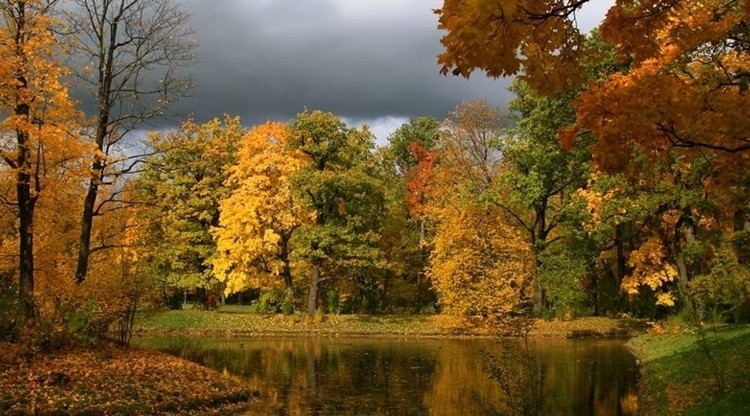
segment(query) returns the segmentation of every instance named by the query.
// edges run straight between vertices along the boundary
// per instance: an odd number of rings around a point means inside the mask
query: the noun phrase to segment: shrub
[[[266,289],[261,291],[260,298],[251,304],[251,311],[255,313],[278,313],[282,311],[283,299],[283,294],[276,290],[272,289]]]
[[[10,277],[5,276],[0,276],[0,341],[16,341],[19,337],[23,314],[22,307],[19,301],[16,287],[10,283]]]

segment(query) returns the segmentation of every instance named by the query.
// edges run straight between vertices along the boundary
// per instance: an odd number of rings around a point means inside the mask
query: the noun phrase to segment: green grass
[[[698,334],[688,332],[678,335],[644,335],[631,340],[630,344],[641,362],[643,378],[640,383],[641,408],[644,415],[731,415],[750,414],[750,325],[726,325],[705,331],[705,343],[701,343]]]
[[[248,313],[247,307],[235,306],[224,306],[218,311],[203,311],[190,309],[162,312],[149,315],[138,322],[136,331],[151,332],[206,332],[236,334],[277,334],[281,335],[302,334],[425,336],[482,334],[482,330],[452,325],[446,317],[423,315],[402,316],[398,315],[381,316],[363,315],[327,315],[310,317],[305,314],[298,314],[289,316],[272,314],[258,314]]]
[[[272,335],[322,335],[367,336],[432,337],[465,336],[496,336],[502,332],[501,328],[486,320],[439,315],[319,315],[311,317],[303,313],[289,316],[273,314],[250,313],[251,309],[247,306],[226,305],[220,307],[218,311],[206,311],[188,308],[181,310],[150,313],[145,312],[136,325],[136,332],[147,333],[177,333],[184,335],[212,334],[247,335],[261,334]],[[632,322],[601,317],[590,317],[569,321],[549,321],[537,320],[531,336],[569,337],[584,333],[594,337],[620,337],[640,331],[639,327]]]

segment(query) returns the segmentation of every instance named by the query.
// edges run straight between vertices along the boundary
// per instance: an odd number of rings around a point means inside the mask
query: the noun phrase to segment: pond
[[[151,338],[135,340],[138,344],[177,354],[244,381],[255,397],[247,415],[431,415],[437,416],[510,414],[577,415],[633,415],[637,413],[637,365],[622,340],[578,340],[546,339],[530,340],[527,348],[521,341],[500,341],[484,339],[391,339],[315,337],[278,338],[260,337],[219,339],[177,338]]]

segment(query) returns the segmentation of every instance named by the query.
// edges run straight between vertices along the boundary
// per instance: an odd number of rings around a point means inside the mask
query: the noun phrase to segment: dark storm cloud
[[[436,61],[441,34],[436,28],[437,18],[431,11],[441,3],[431,0],[192,0],[183,2],[191,12],[193,25],[199,32],[198,61],[189,69],[200,86],[181,105],[182,111],[192,113],[199,121],[226,113],[240,115],[247,124],[271,119],[289,119],[304,108],[332,111],[354,122],[381,118],[426,115],[442,118],[464,99],[487,98],[492,105],[504,105],[510,96],[505,89],[509,81],[489,80],[477,74],[470,80],[441,76]]]

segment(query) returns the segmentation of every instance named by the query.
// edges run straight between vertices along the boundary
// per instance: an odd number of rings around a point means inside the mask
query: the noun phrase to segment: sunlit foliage
[[[270,122],[254,128],[243,136],[236,164],[230,168],[227,185],[234,190],[221,202],[219,224],[212,232],[217,244],[216,256],[212,260],[215,276],[225,284],[227,294],[251,287],[275,287],[282,283],[290,296],[292,289],[291,253],[293,249],[291,241],[294,231],[302,224],[311,220],[311,214],[303,210],[292,188],[292,178],[300,168],[310,162],[300,153],[287,149],[289,132],[286,124]]]
[[[149,261],[154,273],[168,285],[185,288],[210,287],[212,276],[210,260],[215,254],[216,246],[209,230],[219,224],[219,204],[231,191],[225,186],[230,167],[235,164],[237,147],[245,131],[238,118],[226,116],[223,120],[215,119],[203,124],[192,121],[185,122],[179,130],[163,133],[152,133],[149,137],[149,144],[155,153],[146,160],[144,171],[140,176],[137,186],[144,202],[154,207],[146,214],[150,216],[149,226],[153,249]]]
[[[529,246],[516,230],[503,222],[501,213],[496,209],[486,209],[479,206],[444,207],[440,212],[429,272],[443,311],[450,314],[500,316],[516,311],[520,311],[533,292],[531,285],[533,264]]]

